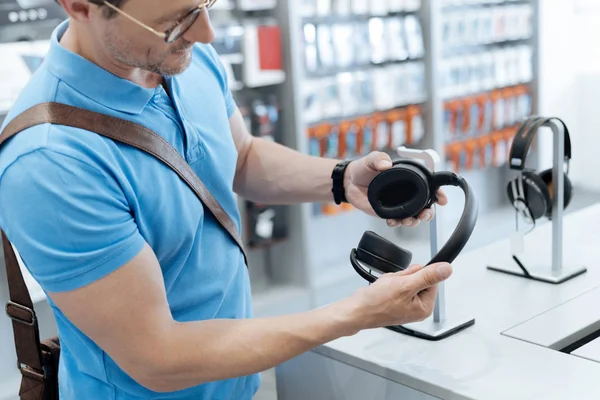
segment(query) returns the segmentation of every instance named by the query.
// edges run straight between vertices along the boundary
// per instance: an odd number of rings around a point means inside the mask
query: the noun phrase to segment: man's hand
[[[395,273],[384,274],[370,286],[359,289],[353,295],[342,302],[350,309],[349,315],[354,324],[356,331],[367,329],[397,325],[421,321],[430,316],[434,308],[437,292],[437,285],[450,277],[453,268],[447,263],[439,263],[423,267],[419,265],[414,265],[403,271]]]
[[[388,154],[381,152],[371,152],[369,155],[353,161],[347,167],[344,178],[344,183],[346,198],[351,204],[360,210],[374,216],[376,215],[368,200],[367,195],[368,187],[372,180],[380,173],[392,167],[392,160]],[[425,209],[415,218],[409,218],[402,220],[387,220],[387,224],[392,227],[397,227],[401,225],[408,227],[416,227],[422,221],[430,221],[434,216],[434,209]],[[444,192],[439,189],[438,194],[439,201],[436,203],[442,206],[446,205],[448,200]]]

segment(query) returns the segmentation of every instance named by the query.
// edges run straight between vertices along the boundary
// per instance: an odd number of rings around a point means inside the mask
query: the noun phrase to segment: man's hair
[[[116,15],[116,11],[111,8],[106,6],[103,0],[87,0],[91,3],[100,6],[102,6],[104,9],[103,13],[106,18],[111,18]],[[119,8],[128,0],[106,0],[109,3]],[[54,1],[58,3],[58,0]]]
[[[106,18],[111,18],[115,16],[116,15],[116,11],[109,7],[105,5],[103,0],[88,0],[90,3],[95,4],[104,8],[103,13]],[[119,8],[128,0],[107,0],[105,1],[113,5],[118,8]]]

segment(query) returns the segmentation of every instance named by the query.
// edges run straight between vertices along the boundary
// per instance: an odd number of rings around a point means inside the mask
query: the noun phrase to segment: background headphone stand
[[[439,290],[434,310],[433,315],[424,321],[397,326],[390,326],[388,329],[404,334],[427,340],[436,341],[444,339],[453,335],[475,324],[475,319],[470,317],[462,316],[455,312],[447,312],[445,294],[445,283],[439,284]],[[398,147],[397,152],[400,157],[416,159],[423,161],[428,168],[433,172],[437,171],[441,164],[440,156],[435,151],[431,150],[409,149],[405,147]],[[438,218],[437,212],[429,224],[430,228],[430,249],[432,258],[438,251],[438,243],[439,233],[437,224]]]
[[[523,263],[523,258],[517,259],[513,254],[514,265],[510,266],[500,266],[488,265],[487,269],[529,279],[554,284],[560,284],[578,276],[586,272],[587,268],[583,266],[569,266],[564,264],[563,255],[563,228],[564,200],[562,194],[564,191],[564,156],[565,152],[564,147],[564,126],[551,120],[539,127],[550,127],[553,133],[554,145],[552,188],[552,253],[551,268],[542,262],[541,264],[531,263],[527,264]]]

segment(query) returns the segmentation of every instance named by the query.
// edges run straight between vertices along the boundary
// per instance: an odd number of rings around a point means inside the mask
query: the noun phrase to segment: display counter
[[[569,400],[600,399],[600,339],[593,340],[600,329],[600,243],[600,204],[567,215],[563,221],[564,263],[573,266],[586,266],[586,273],[559,285],[540,282],[489,270],[487,265],[516,265],[511,257],[510,240],[506,239],[461,255],[453,263],[454,273],[445,286],[448,313],[458,312],[473,316],[476,321],[474,325],[442,341],[429,341],[404,335],[385,328],[362,331],[355,336],[338,339],[285,363],[277,368],[278,400],[315,399],[372,400],[395,399],[410,400],[449,399],[548,400],[552,399]],[[551,224],[545,223],[526,236],[523,263],[545,263],[551,270]]]

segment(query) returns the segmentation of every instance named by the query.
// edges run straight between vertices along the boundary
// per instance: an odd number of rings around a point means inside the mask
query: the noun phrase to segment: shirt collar
[[[117,76],[75,53],[67,49],[58,42],[68,27],[68,19],[59,25],[52,33],[49,50],[45,58],[45,62],[49,70],[58,78],[82,94],[107,107],[130,114],[140,114],[159,88],[145,88],[126,79]]]

